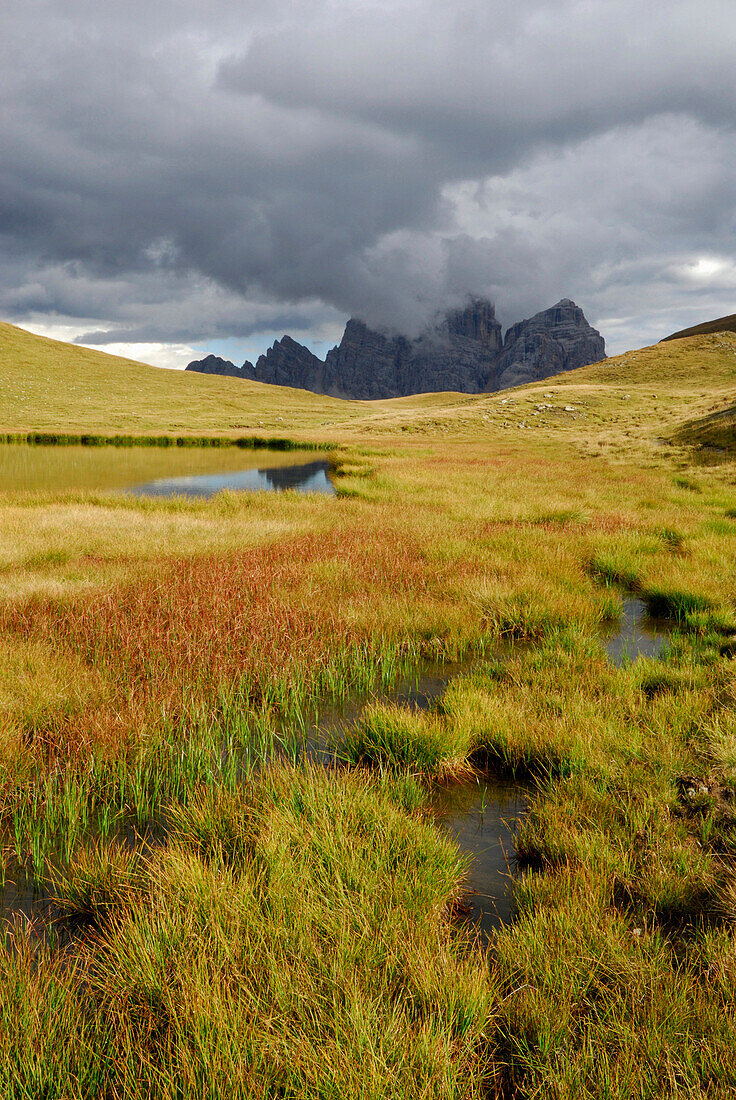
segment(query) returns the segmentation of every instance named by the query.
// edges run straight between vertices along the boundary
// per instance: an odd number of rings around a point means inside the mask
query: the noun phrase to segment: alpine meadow
[[[4,324],[0,328],[1,460],[9,470],[45,463],[46,477],[0,497],[0,762],[5,931],[0,956],[0,1095],[15,1100],[289,1098],[328,1100],[733,1096],[736,1085],[736,662],[736,457],[733,446],[736,334],[723,332],[673,340],[516,389],[475,395],[443,393],[372,402],[348,402],[243,380],[164,371],[48,340]],[[513,914],[486,933],[466,918],[472,858],[436,818],[434,792],[490,777],[516,784],[524,803],[508,865]],[[196,452],[206,473],[224,470],[254,447],[272,448],[275,467],[300,450],[328,461],[335,494],[221,491],[210,497],[136,495],[98,486],[114,455],[150,456],[159,477]],[[611,658],[604,645],[630,600],[663,625],[666,640],[657,655]],[[443,690],[421,709],[390,693],[428,667],[444,673]],[[84,479],[70,489],[61,477],[71,448],[87,455]],[[352,718],[322,734],[325,714],[348,706]]]

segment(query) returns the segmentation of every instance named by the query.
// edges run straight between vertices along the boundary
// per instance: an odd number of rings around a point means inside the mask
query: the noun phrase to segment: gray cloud
[[[660,11],[629,0],[463,0],[451,6],[438,0],[264,0],[243,5],[235,0],[94,3],[90,0],[36,0],[0,13],[0,313],[13,320],[59,317],[93,343],[151,342],[197,344],[279,330],[323,333],[351,312],[384,327],[413,331],[438,309],[472,292],[493,296],[503,320],[511,322],[567,294],[620,343],[651,339],[698,317],[732,311],[736,191],[734,146],[736,14],[725,0],[673,0]]]

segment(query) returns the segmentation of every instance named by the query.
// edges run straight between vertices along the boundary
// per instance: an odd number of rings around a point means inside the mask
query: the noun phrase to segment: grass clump
[[[692,617],[700,613],[709,611],[712,607],[712,601],[707,597],[700,594],[682,590],[648,588],[642,592],[642,596],[647,606],[649,613],[654,617],[673,619],[686,626],[691,622]]]
[[[460,677],[450,685],[441,702],[441,708],[449,727],[462,731],[472,748],[472,759],[476,764],[517,777],[534,776],[540,778],[567,774],[582,767],[588,751],[587,738],[580,735],[580,728],[591,720],[591,703],[582,696],[570,697],[563,685],[566,679],[589,674],[591,669],[599,670],[603,661],[599,647],[586,632],[565,628],[551,633],[545,641],[533,649],[521,650],[514,660],[506,662],[502,676],[493,662],[487,669],[481,666],[469,675]]]
[[[57,993],[49,971],[32,988],[34,1011],[13,1022],[13,1049],[37,1036],[34,1019],[46,1019],[52,1006],[66,1030],[64,1067],[78,1060],[87,1077],[72,1077],[72,1094],[162,1098],[231,1096],[236,1098],[401,1097],[480,1100],[493,1073],[487,1036],[494,1015],[495,989],[482,956],[452,934],[447,918],[465,865],[454,844],[425,819],[402,809],[406,786],[383,778],[277,767],[263,775],[257,786],[218,801],[217,816],[227,818],[252,855],[246,860],[201,858],[201,826],[194,837],[190,819],[202,820],[201,808],[180,817],[168,844],[152,853],[145,865],[145,881],[135,905],[116,909],[93,938],[72,945],[72,967]],[[8,1062],[1,1070],[9,1096],[29,1095],[37,1080],[28,1054],[24,1063]],[[0,964],[19,981],[20,961],[5,953]],[[62,1096],[58,1081],[45,1095]]]
[[[662,541],[673,554],[680,554],[684,552],[686,537],[682,532],[670,527],[662,527],[657,533]]]
[[[105,843],[98,842],[85,845],[65,868],[54,872],[51,877],[51,890],[54,903],[68,917],[77,921],[101,925],[130,904],[140,890],[143,878],[142,852],[112,840]]]
[[[726,1099],[736,1086],[735,1028],[730,1005],[736,989],[736,970],[731,933],[723,929],[701,929],[686,941],[673,942],[649,917],[611,904],[610,882],[593,870],[564,867],[541,878],[535,874],[524,874],[517,892],[518,915],[515,927],[502,930],[497,940],[498,970],[507,991],[495,1032],[507,1053],[502,1095],[553,1096],[570,1100],[600,1098],[711,1096]]]
[[[0,1094],[8,1100],[25,1100],[30,1097],[66,1098],[77,1100],[106,1096],[110,1074],[109,1051],[112,1041],[112,1024],[93,1014],[82,992],[87,973],[83,960],[73,953],[58,954],[51,946],[38,942],[27,922],[17,919],[5,928],[0,956]]]
[[[590,575],[597,581],[609,585],[617,585],[629,590],[636,590],[640,582],[641,566],[637,556],[632,553],[630,549],[618,548],[607,552],[603,551],[593,554],[588,567]]]
[[[248,841],[250,805],[242,794],[237,795],[220,786],[214,788],[204,787],[183,803],[176,803],[168,809],[169,827],[180,843],[204,861],[239,866],[243,864],[250,850]]]
[[[444,722],[434,713],[391,704],[375,704],[366,708],[359,721],[343,738],[339,750],[345,759],[355,764],[373,764],[401,771],[406,770],[428,777],[442,779],[456,778],[471,771],[468,760],[474,746],[472,732],[468,727]]]

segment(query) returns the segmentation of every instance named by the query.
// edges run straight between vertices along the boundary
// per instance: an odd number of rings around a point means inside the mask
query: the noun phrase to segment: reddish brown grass
[[[439,601],[451,573],[464,572],[463,565],[428,566],[422,545],[404,533],[374,530],[372,537],[359,528],[346,531],[314,534],[237,553],[162,561],[157,575],[63,601],[38,596],[0,610],[0,629],[29,638],[40,637],[72,651],[106,675],[114,683],[114,702],[104,714],[70,717],[38,732],[39,740],[66,755],[99,740],[128,742],[132,725],[140,726],[152,709],[174,713],[186,692],[204,695],[239,682],[247,683],[256,703],[264,684],[278,677],[288,689],[290,677],[315,678],[338,650],[400,641],[400,627],[385,615],[386,604],[408,598]]]

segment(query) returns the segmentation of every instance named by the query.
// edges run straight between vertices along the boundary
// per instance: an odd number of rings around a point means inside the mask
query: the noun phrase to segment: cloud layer
[[[333,339],[346,315],[357,314],[372,324],[413,332],[435,311],[470,292],[490,294],[507,324],[565,296],[575,297],[615,348],[651,340],[687,323],[735,310],[736,88],[732,73],[736,18],[729,0],[672,0],[659,11],[628,0],[463,0],[274,0],[209,0],[118,1],[110,6],[87,0],[28,0],[0,13],[0,316],[23,323],[68,325],[93,344],[181,345],[185,350],[287,330],[317,342]]]

